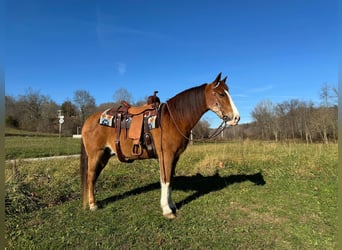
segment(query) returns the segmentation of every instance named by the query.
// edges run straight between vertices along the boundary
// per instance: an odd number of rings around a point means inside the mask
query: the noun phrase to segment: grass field
[[[59,139],[58,137],[36,136],[9,136],[5,138],[5,159],[18,159],[27,158],[44,157],[61,155],[65,155],[78,154],[80,151],[80,139],[74,139],[70,137],[62,137]]]
[[[97,195],[101,208],[95,212],[86,211],[81,208],[79,173],[79,163],[77,159],[71,158],[39,162],[17,161],[16,167],[13,163],[6,163],[5,169],[6,185],[6,237],[9,249],[265,249],[337,249],[337,145],[278,144],[267,142],[251,142],[215,143],[189,146],[178,163],[173,190],[173,198],[179,209],[177,218],[172,221],[163,218],[159,203],[160,196],[159,173],[158,165],[156,160],[137,161],[131,164],[124,164],[113,158],[100,176],[97,186]],[[6,154],[17,146],[10,146],[6,138]],[[46,146],[46,151],[55,151]]]

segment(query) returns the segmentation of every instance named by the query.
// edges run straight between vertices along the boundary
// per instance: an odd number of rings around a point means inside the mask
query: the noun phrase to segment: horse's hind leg
[[[93,157],[89,157],[88,166],[88,178],[87,176],[88,192],[89,206],[90,210],[95,211],[97,208],[97,206],[95,198],[95,187],[96,181],[104,167],[105,167],[110,157],[109,151],[105,150],[101,150],[96,153]]]

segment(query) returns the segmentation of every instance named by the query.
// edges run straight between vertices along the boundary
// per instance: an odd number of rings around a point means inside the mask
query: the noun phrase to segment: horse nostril
[[[239,121],[240,120],[240,116],[238,115],[233,115],[233,116],[231,119],[229,116],[225,115],[223,115],[222,118],[225,122],[227,122],[231,125],[236,125]]]

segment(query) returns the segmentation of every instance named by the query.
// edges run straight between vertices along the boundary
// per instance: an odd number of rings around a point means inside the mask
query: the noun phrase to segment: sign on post
[[[64,116],[59,116],[59,123],[62,124],[64,123]]]
[[[64,122],[64,116],[62,114],[62,110],[58,110],[57,113],[58,111],[59,126],[59,138],[61,138],[62,125]]]

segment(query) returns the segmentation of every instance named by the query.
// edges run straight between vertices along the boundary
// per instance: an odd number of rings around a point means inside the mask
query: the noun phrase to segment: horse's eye
[[[220,93],[219,96],[223,98],[224,96],[225,98],[225,93]]]

